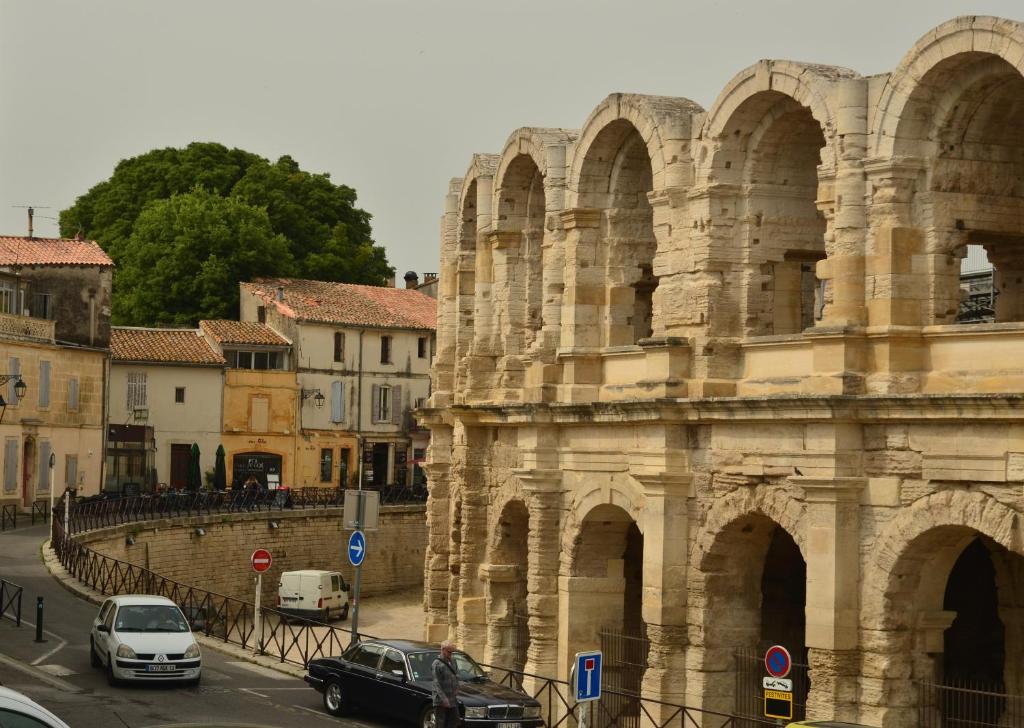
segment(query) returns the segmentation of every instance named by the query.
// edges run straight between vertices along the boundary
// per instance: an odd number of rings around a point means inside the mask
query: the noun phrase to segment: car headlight
[[[539,718],[541,709],[539,705],[528,705],[524,707],[524,712],[523,714],[525,718]]]
[[[137,659],[137,656],[135,652],[131,647],[126,644],[120,644],[117,649],[116,653],[117,657],[129,659]]]
[[[192,659],[200,657],[200,649],[197,643],[193,642],[186,650],[184,654],[184,659]]]
[[[478,719],[487,717],[487,707],[466,707],[464,717],[468,719]]]

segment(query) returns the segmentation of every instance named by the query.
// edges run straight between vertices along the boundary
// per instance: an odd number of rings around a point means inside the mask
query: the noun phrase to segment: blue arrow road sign
[[[575,666],[575,685],[576,701],[581,702],[598,700],[601,696],[602,662],[602,653],[598,651],[576,653]]]
[[[351,564],[356,567],[360,566],[364,559],[366,554],[366,541],[363,532],[358,530],[351,533],[348,543],[348,556]]]

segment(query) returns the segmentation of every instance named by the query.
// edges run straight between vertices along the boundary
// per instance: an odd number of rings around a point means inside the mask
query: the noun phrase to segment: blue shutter
[[[50,406],[50,382],[51,362],[43,360],[40,365],[39,408],[46,408]]]
[[[343,381],[332,381],[331,394],[331,405],[332,409],[331,418],[332,422],[339,423],[343,421],[344,415]]]
[[[71,377],[68,382],[68,407],[69,411],[75,411],[78,409],[79,397],[79,381],[77,377]]]
[[[38,482],[38,491],[44,491],[48,490],[49,480],[49,461],[51,450],[51,443],[48,441],[41,441],[39,444],[39,466],[38,471],[39,475]]]
[[[18,438],[8,438],[5,442],[4,481],[4,490],[10,492],[16,490],[17,484]]]
[[[19,401],[15,387],[18,380],[18,376],[14,376],[8,383],[8,395],[7,400],[10,405],[17,405]],[[16,357],[9,357],[9,369],[8,373],[13,375],[20,375],[21,371],[20,366],[20,359]]]

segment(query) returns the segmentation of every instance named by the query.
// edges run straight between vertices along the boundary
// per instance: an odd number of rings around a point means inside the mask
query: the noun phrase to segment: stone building
[[[94,241],[30,237],[0,237],[0,383],[0,470],[2,485],[0,502],[27,510],[38,500],[48,500],[50,493],[50,460],[53,455],[53,483],[56,496],[68,486],[87,496],[99,491],[103,461],[105,385],[110,335],[110,300],[113,263]]]
[[[450,635],[485,659],[564,679],[572,653],[610,641],[641,645],[642,675],[609,658],[608,673],[649,698],[732,713],[744,711],[744,656],[781,642],[810,670],[806,714],[890,727],[915,724],[918,709],[950,710],[930,681],[972,680],[997,692],[1024,695],[1024,300],[1024,24],[990,17],[963,17],[924,35],[891,73],[868,77],[844,68],[766,59],[738,73],[708,110],[686,99],[615,93],[600,103],[578,130],[524,128],[514,131],[498,154],[476,154],[462,178],[451,181],[442,226],[438,343],[433,394],[422,419],[431,428],[429,525],[425,602],[428,637]],[[958,324],[961,260],[970,245],[982,246],[995,269],[994,323]]]

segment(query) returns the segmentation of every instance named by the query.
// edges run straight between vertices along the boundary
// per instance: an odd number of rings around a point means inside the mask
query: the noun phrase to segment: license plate
[[[176,669],[176,665],[164,664],[151,664],[146,666],[147,672],[172,672]]]
[[[500,722],[497,724],[497,728],[521,728],[521,723],[515,722]]]

